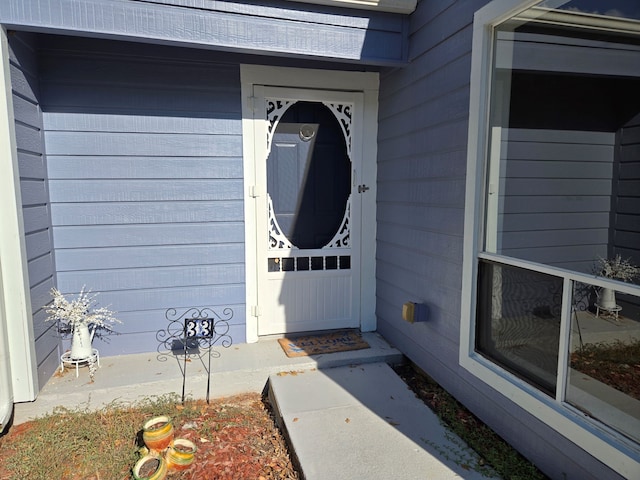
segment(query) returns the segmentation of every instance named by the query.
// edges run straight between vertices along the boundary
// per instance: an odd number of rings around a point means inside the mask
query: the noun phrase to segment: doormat
[[[284,351],[288,357],[296,357],[356,350],[370,348],[369,344],[363,340],[360,333],[355,331],[341,331],[328,334],[304,336],[292,338],[283,338],[278,340]]]

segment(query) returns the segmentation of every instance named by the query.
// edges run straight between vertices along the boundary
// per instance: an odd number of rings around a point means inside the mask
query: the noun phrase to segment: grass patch
[[[98,411],[90,411],[86,409],[70,409],[58,407],[53,414],[42,417],[26,425],[13,427],[15,435],[3,437],[0,441],[3,452],[3,466],[11,476],[6,478],[48,479],[57,478],[97,478],[112,479],[125,478],[137,459],[137,435],[144,421],[158,412],[166,412],[177,420],[189,416],[189,409],[176,410],[176,398],[168,396],[148,399],[132,408],[114,404]],[[7,456],[7,449],[12,454]]]
[[[428,375],[412,365],[404,365],[396,368],[396,371],[416,394],[421,399],[433,410],[443,423],[481,457],[479,464],[469,466],[480,473],[484,473],[484,467],[488,464],[499,475],[506,480],[547,480],[546,476],[491,429],[470,412]],[[447,451],[441,453],[447,456]]]
[[[112,404],[98,411],[58,408],[54,413],[11,428],[6,436],[0,437],[0,480],[26,479],[33,480],[65,479],[72,480],[115,480],[132,478],[131,469],[140,457],[139,448],[143,445],[141,433],[143,423],[156,415],[167,415],[172,418],[176,437],[187,438],[197,444],[196,461],[188,471],[172,475],[173,479],[217,479],[250,478],[289,479],[298,477],[289,460],[286,446],[260,396],[255,393],[211,401],[210,405],[202,401],[188,401],[182,404],[176,394],[149,398],[133,405]]]

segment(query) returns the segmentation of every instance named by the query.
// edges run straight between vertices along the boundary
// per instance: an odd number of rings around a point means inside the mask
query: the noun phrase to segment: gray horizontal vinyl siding
[[[377,261],[377,315],[379,331],[436,380],[552,478],[576,478],[585,479],[618,478],[615,473],[579,448],[461,368],[459,364],[459,341],[461,318],[461,290],[470,72],[473,15],[486,1],[421,1],[411,19],[409,67],[381,72],[379,127]],[[429,305],[429,321],[422,323],[410,324],[402,320],[402,304],[408,301],[423,302]]]
[[[99,304],[115,310],[123,323],[115,326],[115,334],[93,342],[103,355],[127,354],[157,350],[156,332],[167,327],[165,313],[168,308],[211,307],[215,310],[230,306],[234,312],[231,331],[234,343],[245,342],[245,303],[242,153],[239,76],[239,66],[216,62],[214,54],[189,59],[175,54],[176,50],[149,47],[136,54],[116,42],[83,42],[84,47],[69,43],[71,39],[50,40],[50,46],[42,46],[40,76],[42,96],[58,286],[65,293],[76,293],[84,286],[98,293]]]
[[[505,255],[587,273],[591,272],[598,258],[607,256],[612,192],[612,181],[615,144],[615,134],[603,132],[556,131],[520,129],[511,129],[504,132],[498,193],[499,198],[497,251]]]
[[[613,207],[612,224],[612,251],[610,256],[620,255],[636,265],[640,265],[640,113],[619,130],[619,154],[616,169],[614,192],[615,203]],[[618,299],[623,307],[624,315],[640,321],[640,298],[620,295]],[[635,279],[636,283],[640,282],[640,279]]]
[[[55,281],[54,253],[53,252],[49,197],[47,185],[46,162],[42,129],[42,115],[39,99],[36,39],[33,35],[12,32],[9,36],[11,77],[20,183],[29,283],[38,377],[39,385],[43,385],[54,372],[59,364],[59,339],[54,333],[54,324],[46,321],[47,315],[44,307],[51,299],[49,292]]]
[[[64,34],[72,32],[85,32],[90,36],[132,41],[149,41],[174,45],[281,57],[363,63],[374,65],[395,65],[405,63],[406,57],[405,15],[311,5],[298,5],[292,2],[275,0],[260,2],[193,0],[120,0],[114,1],[92,0],[4,0],[0,4],[0,22],[15,28],[25,27],[32,30]]]

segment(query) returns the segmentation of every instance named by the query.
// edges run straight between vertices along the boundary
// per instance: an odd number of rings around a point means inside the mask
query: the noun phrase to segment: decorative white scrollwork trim
[[[340,227],[334,236],[332,240],[328,243],[322,248],[339,248],[350,247],[350,223],[351,201],[351,195],[349,196],[346,203],[345,213]]]
[[[352,162],[351,151],[351,130],[352,120],[353,104],[345,103],[347,104],[338,104],[326,102],[322,102],[326,107],[330,109],[338,121],[344,135],[347,147],[347,153],[350,160]]]
[[[288,108],[296,102],[290,100],[266,98],[266,109],[268,125],[267,138],[267,158],[270,153],[272,140],[278,123]]]
[[[267,158],[270,153],[272,142],[278,123],[288,108],[296,102],[289,100],[266,98],[268,128],[267,135]],[[322,103],[334,114],[342,130],[347,148],[347,154],[351,162],[351,133],[353,104],[340,104],[324,102]],[[287,248],[291,249],[298,248],[289,241],[278,223],[270,195],[267,192],[269,233],[268,240],[269,249]],[[350,230],[351,196],[350,194],[347,200],[343,219],[338,230],[330,242],[322,248],[342,248],[350,246]]]
[[[268,210],[268,245],[269,249],[277,249],[286,248],[291,249],[295,247],[288,239],[279,225],[275,213],[271,197],[267,192]]]

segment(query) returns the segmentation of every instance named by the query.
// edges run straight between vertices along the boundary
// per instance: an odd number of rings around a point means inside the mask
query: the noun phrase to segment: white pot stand
[[[61,357],[61,361],[60,370],[63,374],[65,366],[75,367],[76,373],[76,377],[80,376],[79,375],[79,366],[83,365],[87,365],[91,362],[95,363],[100,368],[99,351],[96,349],[92,349],[92,354],[88,357],[77,359],[71,357],[71,351],[65,352]]]

